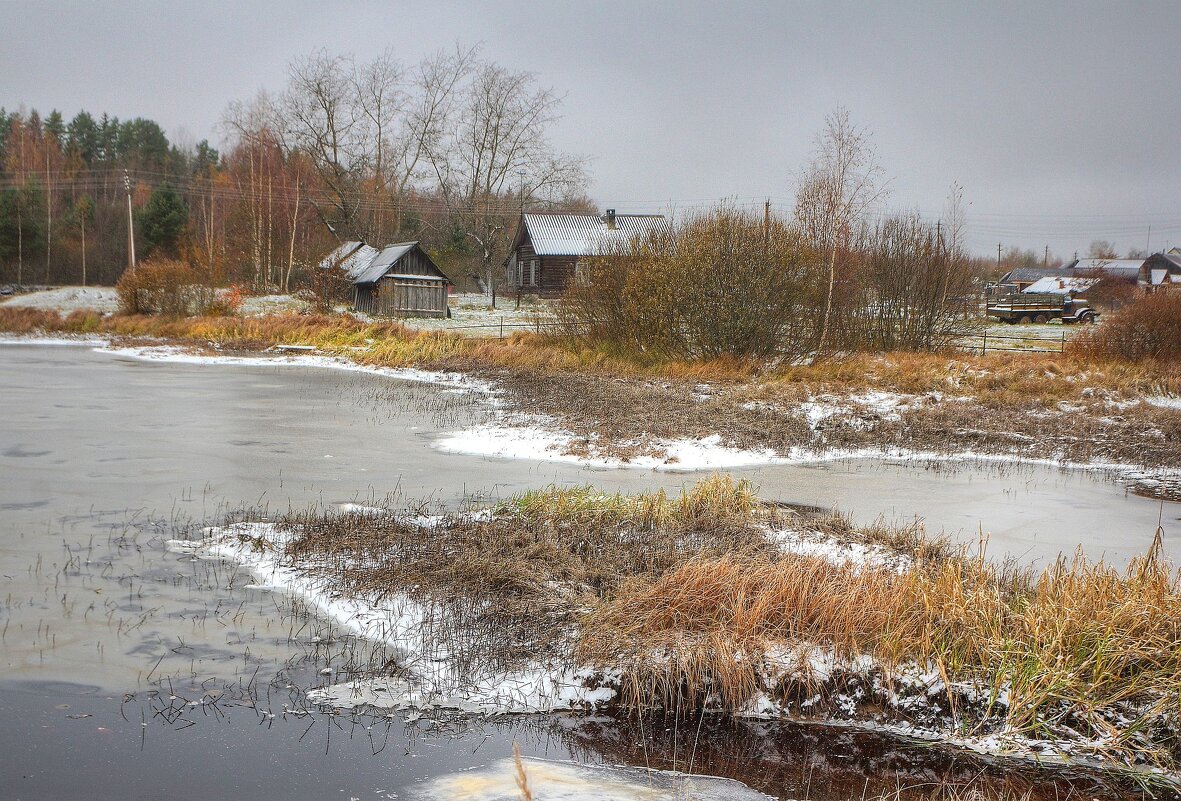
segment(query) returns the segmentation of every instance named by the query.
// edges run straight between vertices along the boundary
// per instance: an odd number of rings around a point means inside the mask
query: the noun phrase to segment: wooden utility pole
[[[770,208],[771,204],[769,199],[766,199],[764,206],[764,221],[763,225],[764,229],[764,247],[765,253],[769,251],[770,227]]]
[[[45,284],[49,284],[52,255],[53,217],[52,178],[50,168],[49,146],[45,151],[45,165],[46,179],[45,188],[47,221],[46,242]]]
[[[132,208],[131,183],[128,172],[124,170],[124,184],[127,196],[128,214],[128,266],[130,270],[134,272],[136,264],[134,244],[134,232]]]
[[[998,268],[1000,267],[1002,258],[1002,244],[998,242],[997,249],[997,264]]]
[[[1048,243],[1045,247],[1044,254],[1043,263],[1043,267],[1048,267]]]

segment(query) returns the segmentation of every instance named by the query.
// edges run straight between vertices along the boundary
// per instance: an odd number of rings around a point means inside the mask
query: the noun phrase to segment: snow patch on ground
[[[1181,410],[1181,397],[1169,396],[1155,396],[1143,398],[1145,402],[1155,407]]]
[[[856,573],[864,569],[884,569],[902,573],[913,565],[913,559],[878,545],[841,541],[817,531],[804,531],[788,529],[776,529],[767,527],[766,534],[783,552],[805,557],[822,559],[835,566],[847,568]]]
[[[112,314],[118,310],[118,292],[112,287],[61,287],[13,296],[3,303],[8,306],[58,311],[65,314],[77,311],[94,311],[104,314]]]
[[[614,468],[628,467],[673,472],[722,469],[774,463],[782,460],[770,449],[757,451],[732,448],[723,445],[720,434],[697,439],[654,441],[653,447],[664,452],[664,456],[641,456],[626,460],[616,456],[600,453],[590,444],[585,453],[574,452],[580,441],[572,434],[531,426],[485,425],[446,435],[436,440],[435,447],[445,452],[491,457],[566,462],[597,467]]]

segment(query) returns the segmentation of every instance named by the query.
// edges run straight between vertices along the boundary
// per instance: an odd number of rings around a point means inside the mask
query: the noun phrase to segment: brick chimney
[[[616,229],[616,214],[615,209],[606,209],[604,220],[608,229],[612,230]]]

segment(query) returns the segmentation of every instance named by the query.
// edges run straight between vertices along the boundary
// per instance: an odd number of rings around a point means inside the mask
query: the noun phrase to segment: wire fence
[[[967,331],[953,336],[954,348],[983,355],[992,352],[1005,352],[1039,354],[1062,354],[1069,339],[1065,330],[1055,336],[1008,334],[997,334],[985,331]],[[522,321],[516,318],[507,318],[496,322],[464,325],[449,325],[441,329],[445,331],[466,332],[486,331],[482,335],[473,333],[468,335],[484,338],[503,339],[518,331],[537,333],[565,333],[568,329],[560,322],[540,318],[530,321]]]

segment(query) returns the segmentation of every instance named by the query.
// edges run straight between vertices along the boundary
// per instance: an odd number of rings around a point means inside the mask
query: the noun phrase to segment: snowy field
[[[116,290],[112,287],[76,287],[63,287],[16,295],[0,301],[4,305],[17,307],[59,311],[66,314],[76,311],[94,311],[104,314],[114,313],[118,308],[118,299]]]
[[[479,337],[509,335],[517,331],[536,330],[539,322],[543,328],[553,321],[550,303],[545,301],[521,302],[519,309],[515,296],[497,297],[497,309],[491,309],[490,296],[480,293],[461,293],[449,297],[450,318],[409,318],[403,321],[407,326],[420,330],[438,330],[453,331],[462,335]]]
[[[498,297],[496,310],[491,308],[489,296],[477,293],[451,295],[449,302],[452,317],[448,318],[409,318],[401,320],[411,329],[433,331],[453,331],[463,335],[480,337],[510,335],[516,331],[536,330],[539,322],[543,327],[552,322],[551,305],[544,301],[522,302],[519,308],[515,297]],[[114,287],[60,287],[0,299],[0,304],[18,307],[57,311],[64,314],[80,311],[93,311],[102,314],[114,314],[118,309],[118,296]],[[262,296],[248,296],[243,299],[239,314],[252,317],[291,312],[305,313],[311,310],[310,304],[289,294],[275,294]],[[337,311],[348,311],[342,305]]]

